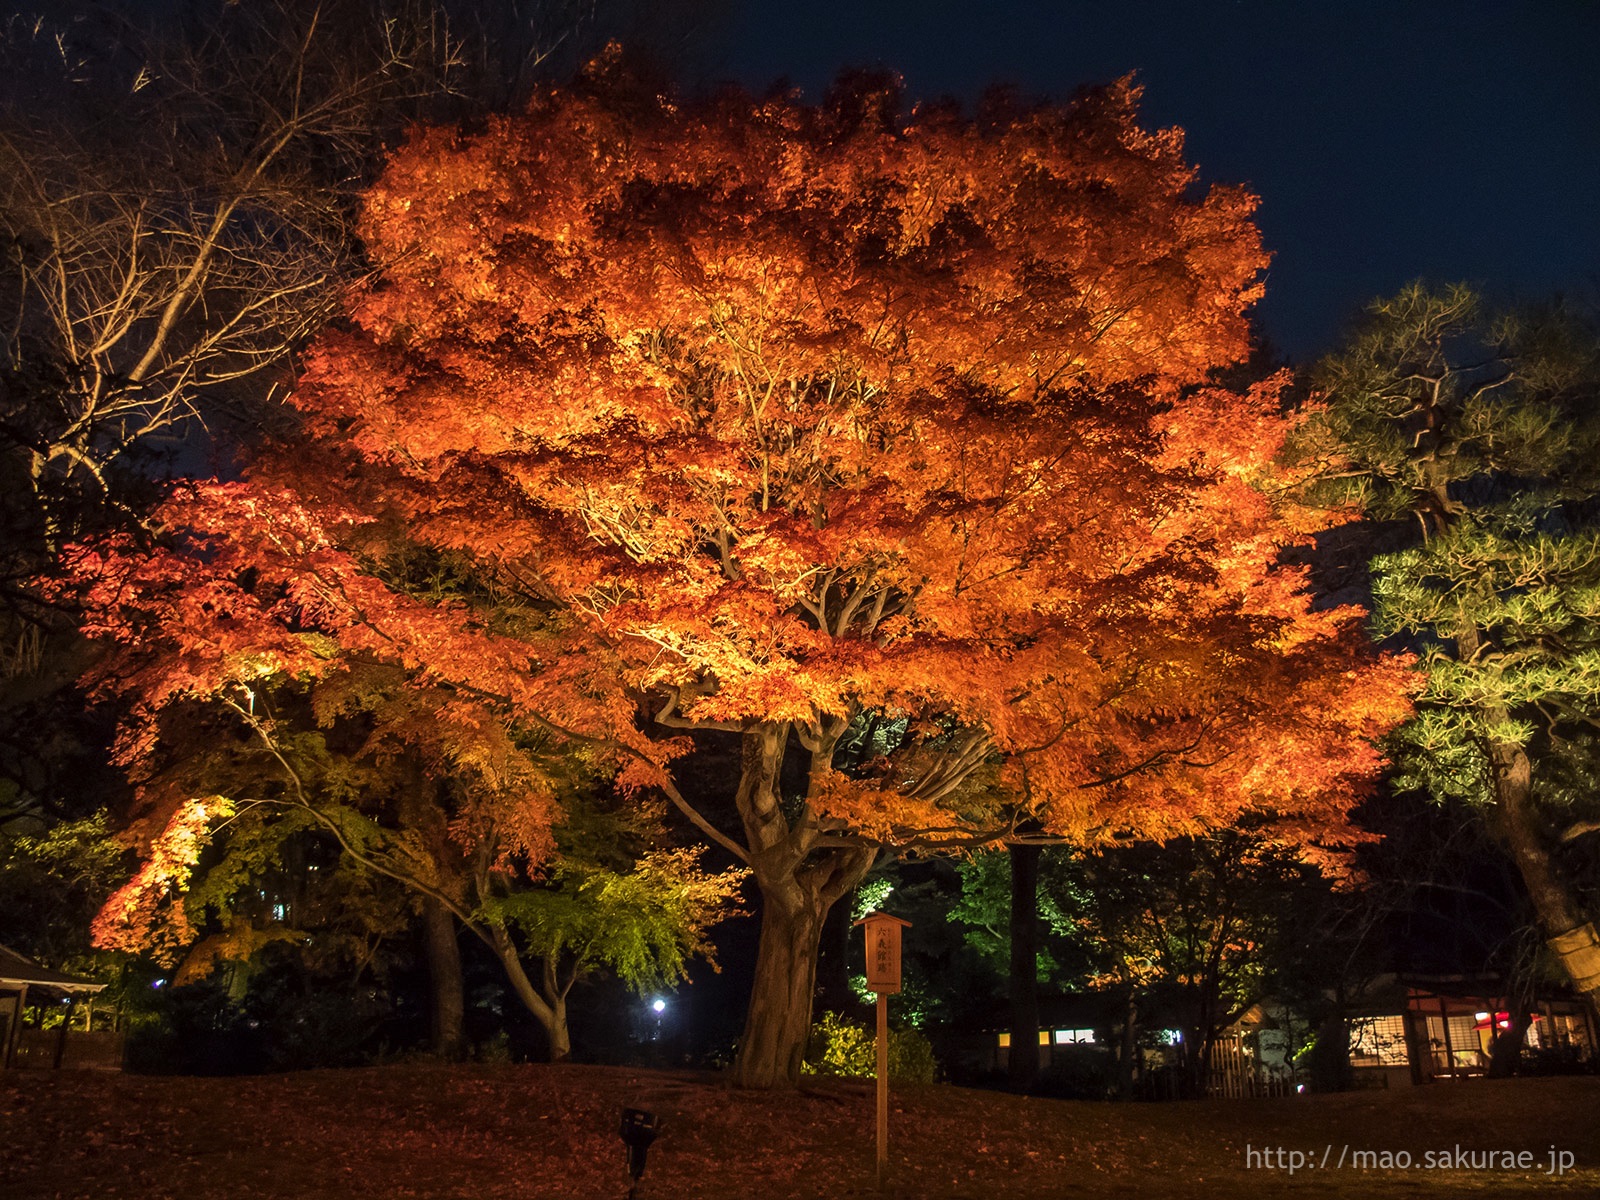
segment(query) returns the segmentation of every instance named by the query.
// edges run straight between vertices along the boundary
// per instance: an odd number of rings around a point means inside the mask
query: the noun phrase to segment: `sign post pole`
[[[887,994],[879,992],[876,997],[876,1056],[877,1066],[876,1099],[877,1144],[876,1155],[876,1177],[879,1190],[885,1188],[888,1159],[888,1043]]]
[[[901,983],[901,931],[909,922],[882,912],[875,912],[855,923],[864,927],[867,985],[876,995],[876,1071],[876,1180],[879,1191],[886,1187],[888,1164],[888,1034],[887,997],[900,991]]]

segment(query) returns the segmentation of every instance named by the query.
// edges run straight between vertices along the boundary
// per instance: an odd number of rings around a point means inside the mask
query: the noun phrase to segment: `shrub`
[[[1117,1085],[1117,1065],[1115,1055],[1106,1048],[1098,1046],[1076,1045],[1052,1047],[1049,1064],[1041,1074],[1033,1090],[1038,1094],[1064,1099],[1105,1100],[1115,1092]]]
[[[813,1026],[809,1051],[804,1068],[807,1073],[845,1077],[873,1077],[876,1073],[876,1038],[872,1031],[835,1013],[825,1013]],[[914,1026],[889,1031],[889,1075],[899,1082],[930,1083],[935,1079],[937,1065],[930,1041]]]
[[[1583,1075],[1600,1073],[1600,1059],[1590,1053],[1584,1048],[1572,1046],[1552,1046],[1543,1048],[1529,1048],[1524,1050],[1517,1073],[1524,1075]]]

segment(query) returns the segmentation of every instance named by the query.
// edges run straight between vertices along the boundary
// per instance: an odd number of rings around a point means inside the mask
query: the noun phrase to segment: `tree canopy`
[[[1406,713],[1404,665],[1366,652],[1356,611],[1316,608],[1281,553],[1327,521],[1271,491],[1273,458],[1289,429],[1273,382],[1238,392],[1216,376],[1243,356],[1264,257],[1246,193],[1197,187],[1178,132],[1139,128],[1136,89],[1124,82],[1057,109],[995,97],[971,117],[937,106],[904,113],[892,79],[846,78],[821,106],[733,92],[690,105],[650,93],[600,63],[580,87],[542,91],[524,116],[416,132],[368,195],[361,230],[381,276],[352,295],[343,324],[319,338],[293,396],[304,427],[291,447],[258,458],[244,482],[198,486],[162,511],[172,538],[152,556],[109,542],[78,556],[107,634],[130,649],[104,676],[149,714],[261,673],[321,675],[340,654],[391,660],[450,697],[446,708],[539,728],[615,769],[622,788],[661,790],[706,837],[749,865],[763,896],[763,948],[740,1067],[745,1083],[771,1083],[799,1071],[821,918],[885,847],[979,845],[1031,828],[1080,843],[1192,834],[1262,808],[1305,845],[1350,838],[1343,818],[1380,765],[1371,741]],[[732,825],[685,793],[671,766],[691,744],[683,735],[739,738]],[[394,566],[421,557],[466,582],[442,597]]]

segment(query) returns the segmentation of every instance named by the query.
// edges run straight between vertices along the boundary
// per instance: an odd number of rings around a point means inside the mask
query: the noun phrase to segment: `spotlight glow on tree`
[[[887,847],[957,847],[998,841],[1024,824],[1081,843],[1193,833],[1261,808],[1306,842],[1349,837],[1342,818],[1379,765],[1369,741],[1404,716],[1404,668],[1363,651],[1355,612],[1311,610],[1300,573],[1276,564],[1317,522],[1258,487],[1287,431],[1272,384],[1237,393],[1215,385],[1212,374],[1242,357],[1264,257],[1245,193],[1220,187],[1198,195],[1176,131],[1147,134],[1135,124],[1136,89],[1124,82],[1060,108],[989,102],[972,119],[939,107],[904,114],[892,80],[847,79],[819,106],[733,93],[683,106],[609,76],[603,64],[588,82],[475,132],[419,130],[369,195],[363,234],[382,275],[314,349],[293,400],[305,418],[303,443],[257,462],[248,483],[208,486],[170,515],[175,528],[203,524],[231,547],[181,559],[212,595],[153,623],[202,674],[214,671],[222,633],[288,671],[317,669],[300,629],[310,624],[349,653],[379,654],[614,764],[622,786],[663,792],[707,838],[750,866],[763,903],[759,966],[736,1076],[759,1087],[798,1077],[823,919]],[[684,736],[738,738],[737,823],[724,829],[686,797],[672,765],[691,744]],[[377,567],[420,545],[471,573],[473,592],[443,600],[417,595]],[[167,564],[109,554],[99,596],[117,604]],[[150,682],[152,704],[188,685]],[[132,638],[136,622],[119,617],[106,630]]]

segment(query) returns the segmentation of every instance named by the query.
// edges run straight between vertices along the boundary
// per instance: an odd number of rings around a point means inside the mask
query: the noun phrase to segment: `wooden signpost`
[[[864,927],[865,939],[867,987],[876,994],[877,1037],[876,1042],[877,1078],[876,1094],[877,1124],[876,1176],[879,1189],[885,1187],[888,1156],[888,1042],[887,997],[901,991],[901,932],[910,922],[883,912],[873,912],[855,924]]]

